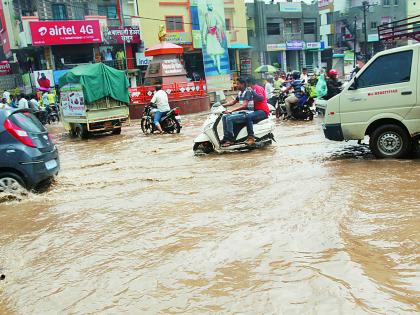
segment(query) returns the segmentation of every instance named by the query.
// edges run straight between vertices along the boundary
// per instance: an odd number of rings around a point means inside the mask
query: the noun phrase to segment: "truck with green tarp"
[[[106,132],[110,131],[114,134],[121,134],[122,122],[129,118],[129,93],[128,91],[129,83],[124,71],[117,70],[100,63],[95,64],[81,65],[70,70],[59,79],[60,93],[60,113],[65,129],[69,131],[71,135],[77,136],[82,139],[87,138],[90,133]]]

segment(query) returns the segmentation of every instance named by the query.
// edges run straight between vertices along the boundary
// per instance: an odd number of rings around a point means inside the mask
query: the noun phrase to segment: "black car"
[[[60,165],[57,149],[48,132],[36,117],[32,114],[30,110],[10,109],[0,109],[0,193],[15,193],[23,187],[29,190],[37,187],[41,183],[46,181],[58,174]]]

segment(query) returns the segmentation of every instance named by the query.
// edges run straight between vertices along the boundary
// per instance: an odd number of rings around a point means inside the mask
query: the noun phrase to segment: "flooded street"
[[[0,282],[0,314],[164,314],[238,313],[243,314],[418,314],[420,310],[420,197],[419,160],[384,161],[374,159],[367,148],[350,143],[335,143],[324,139],[319,122],[278,122],[275,132],[277,143],[266,149],[252,152],[194,157],[192,151],[192,141],[199,133],[205,115],[183,116],[183,129],[180,135],[146,136],[140,134],[138,121],[123,130],[122,136],[101,136],[85,141],[70,138],[59,127],[52,130],[60,152],[62,168],[54,186],[46,193],[32,194],[26,200],[0,204],[0,268],[7,278]]]

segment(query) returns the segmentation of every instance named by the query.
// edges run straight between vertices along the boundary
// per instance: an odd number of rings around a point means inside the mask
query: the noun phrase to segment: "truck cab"
[[[402,158],[418,144],[420,133],[420,73],[419,69],[420,55],[420,43],[388,50],[378,53],[363,67],[341,93],[328,101],[325,113],[323,128],[326,138],[335,141],[362,140],[369,135],[369,145],[372,152],[377,158]]]

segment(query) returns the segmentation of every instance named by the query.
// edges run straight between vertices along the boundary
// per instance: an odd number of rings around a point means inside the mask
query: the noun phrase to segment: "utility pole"
[[[368,58],[368,42],[367,25],[367,14],[369,11],[370,7],[373,7],[374,5],[375,4],[370,4],[369,1],[364,0],[362,4],[363,8],[364,29],[364,52],[365,58],[369,59]]]
[[[356,66],[356,62],[357,58],[356,60],[357,46],[357,16],[355,16],[354,19],[354,69]]]

